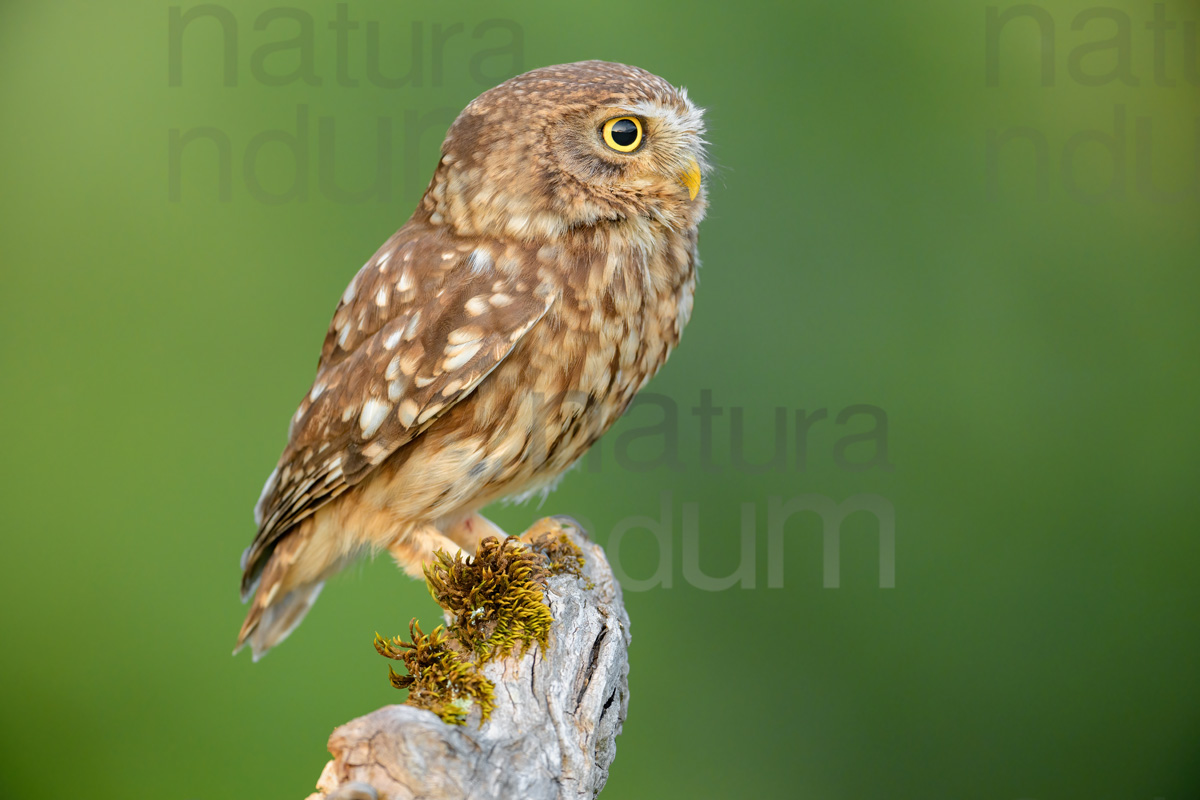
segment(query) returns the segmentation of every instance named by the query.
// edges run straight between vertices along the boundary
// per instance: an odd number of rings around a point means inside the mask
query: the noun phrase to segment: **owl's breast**
[[[455,509],[482,506],[498,498],[534,492],[554,483],[622,415],[635,395],[666,361],[689,316],[695,281],[694,238],[681,237],[650,249],[614,247],[603,250],[577,250],[573,261],[537,264],[536,282],[552,291],[555,299],[547,312],[468,398],[452,409],[393,462],[391,483],[404,487],[403,497],[417,497],[438,515],[457,513]],[[534,282],[534,259],[527,260],[529,284]],[[445,491],[453,474],[453,490]]]
[[[546,401],[541,421],[549,435],[558,434],[545,462],[552,469],[566,469],[622,415],[634,397],[666,361],[690,315],[695,284],[695,235],[667,233],[650,249],[622,243],[603,251],[585,254],[573,268],[564,271],[558,301],[529,339],[530,359],[537,368],[532,390]]]

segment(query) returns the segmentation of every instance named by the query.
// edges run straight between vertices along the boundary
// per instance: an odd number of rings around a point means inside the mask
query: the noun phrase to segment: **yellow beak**
[[[701,174],[699,166],[695,159],[690,159],[687,169],[681,173],[680,177],[682,182],[687,189],[691,200],[695,199],[699,191],[701,184]]]

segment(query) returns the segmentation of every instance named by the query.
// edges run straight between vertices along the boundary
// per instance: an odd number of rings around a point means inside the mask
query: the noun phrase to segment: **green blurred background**
[[[1196,2],[1166,2],[1161,66],[1156,64],[1154,4],[1110,1],[1118,13],[1089,20],[1087,2],[1041,3],[1054,33],[1043,43],[1034,18],[1013,19],[998,36],[996,87],[988,82],[988,5],[960,0],[902,4],[596,3],[351,3],[341,86],[334,2],[302,2],[256,26],[269,2],[210,7],[236,28],[236,77],[225,86],[223,28],[211,15],[186,26],[173,83],[169,3],[4,1],[0,6],[1,332],[4,427],[0,795],[176,798],[305,797],[326,761],[325,740],[335,725],[397,699],[370,639],[438,613],[425,591],[382,558],[336,578],[299,631],[260,664],[228,655],[244,609],[237,601],[238,556],[253,534],[251,507],[284,442],[287,419],[310,381],[327,322],[345,283],[416,205],[450,118],[481,90],[532,67],[596,57],[636,64],[685,86],[708,113],[715,162],[695,313],[682,346],[650,388],[676,405],[680,469],[652,465],[663,440],[637,434],[663,414],[641,405],[601,442],[601,468],[573,471],[545,504],[493,508],[495,520],[515,532],[543,513],[575,513],[602,544],[632,516],[671,516],[669,584],[626,594],[633,625],[631,706],[605,798],[1186,798],[1200,793],[1200,555],[1196,408],[1200,335],[1200,80],[1184,60],[1200,14]],[[819,519],[799,514],[786,524],[785,586],[769,589],[766,520],[769,497],[879,495],[895,509],[896,588],[880,589],[875,520],[860,512],[845,521],[840,589],[823,588]],[[741,505],[755,508],[755,586],[705,592],[683,577],[683,504],[696,503],[701,568],[718,577],[738,568]],[[887,469],[839,466],[838,439],[873,428],[868,416],[834,424],[843,408],[867,404],[887,412]],[[741,408],[746,457],[765,463],[773,450],[775,408],[786,408],[786,468],[756,473],[734,466],[732,407]],[[630,529],[619,548],[621,573],[641,581],[660,568],[654,536]],[[172,184],[171,134],[201,128],[230,142],[229,199],[222,200],[217,147],[204,139],[185,146]],[[297,113],[307,115],[305,173],[297,179],[291,151],[268,141],[243,170],[259,133],[297,130]],[[271,47],[296,36],[310,18],[315,84],[270,82],[299,68],[298,51]],[[725,412],[713,422],[713,468],[703,467],[697,406],[704,389]],[[1034,139],[1005,143],[989,171],[989,136],[1024,127],[1046,144],[1041,187]],[[392,89],[367,77],[370,30],[377,31],[384,74],[412,79]],[[826,408],[830,418],[812,427],[801,466],[793,411]],[[845,448],[849,463],[880,462],[880,436]],[[1129,52],[1086,48],[1128,30]],[[329,171],[343,191],[384,187],[355,201],[328,188]],[[1057,67],[1043,86],[1043,55]],[[1156,192],[1190,191],[1172,204]],[[299,186],[283,203],[263,198]]]

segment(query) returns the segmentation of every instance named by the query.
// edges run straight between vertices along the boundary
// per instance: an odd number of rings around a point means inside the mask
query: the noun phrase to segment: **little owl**
[[[697,227],[705,213],[703,112],[668,82],[639,68],[599,60],[536,69],[490,89],[468,105],[448,130],[431,182],[412,218],[389,238],[348,284],[324,341],[314,383],[291,420],[288,443],[255,508],[258,535],[242,557],[242,596],[254,598],[238,637],[238,649],[249,641],[256,659],[291,633],[316,599],[326,579],[367,551],[387,550],[407,573],[417,577],[435,549],[472,552],[483,537],[503,534],[478,511],[497,499],[544,491],[612,425],[668,357],[691,313],[697,266]]]

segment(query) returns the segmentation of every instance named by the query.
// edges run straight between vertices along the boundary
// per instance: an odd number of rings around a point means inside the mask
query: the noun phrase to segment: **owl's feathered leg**
[[[435,550],[444,550],[452,556],[462,550],[459,544],[446,536],[434,524],[423,524],[408,530],[386,548],[396,562],[409,576],[420,579],[424,578],[423,566],[432,559]],[[473,553],[473,548],[468,554]]]
[[[444,528],[445,535],[452,540],[467,553],[472,554],[476,552],[480,542],[487,537],[494,537],[503,540],[509,535],[500,528],[477,512],[474,512],[457,520]]]

